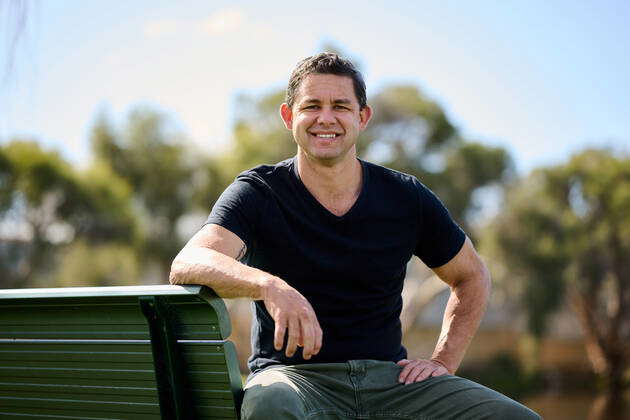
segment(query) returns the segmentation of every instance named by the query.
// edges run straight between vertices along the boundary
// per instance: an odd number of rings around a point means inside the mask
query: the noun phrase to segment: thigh
[[[400,368],[392,363],[379,370],[378,368],[366,376],[366,389],[362,390],[362,399],[364,403],[364,408],[373,416],[432,420],[443,419],[508,419],[512,420],[541,419],[537,414],[515,401],[493,390],[469,380],[452,375],[429,378],[423,381],[406,385],[398,383],[397,379]]]
[[[451,375],[447,375],[439,377],[430,378],[418,384],[402,385],[403,389],[411,385],[408,400],[415,409],[414,412],[431,419],[466,419],[475,420],[480,419],[541,420],[538,415],[526,407],[502,394],[484,386],[466,379]]]
[[[339,419],[354,418],[355,413],[353,409],[354,395],[346,380],[347,374],[347,369],[344,364],[322,364],[318,365],[308,365],[273,367],[253,375],[246,384],[241,412],[243,419]]]
[[[275,418],[278,419],[299,419],[304,418],[305,412],[305,406],[299,394],[290,381],[287,381],[280,373],[276,373],[274,369],[269,369],[253,376],[245,386],[243,400],[241,408],[241,418],[244,420],[251,420]]]

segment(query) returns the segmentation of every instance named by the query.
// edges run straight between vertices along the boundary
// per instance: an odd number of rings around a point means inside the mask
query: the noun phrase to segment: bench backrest
[[[128,287],[0,290],[0,418],[97,419],[238,419],[241,388],[241,379],[234,345],[225,339],[230,333],[230,322],[224,303],[210,289],[199,286],[142,286]]]

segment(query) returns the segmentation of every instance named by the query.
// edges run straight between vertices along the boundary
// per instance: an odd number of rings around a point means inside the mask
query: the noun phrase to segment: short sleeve
[[[260,219],[260,214],[265,205],[264,193],[253,185],[252,181],[242,178],[237,178],[231,185],[226,188],[214,205],[207,219],[205,224],[217,224],[227,229],[235,234],[251,249],[255,238],[256,225]]]
[[[417,180],[416,186],[418,191],[420,202],[420,217],[418,228],[416,243],[415,254],[430,268],[438,267],[447,263],[456,255],[463,246],[466,236],[464,232],[452,218],[446,208],[435,194],[429,189]]]

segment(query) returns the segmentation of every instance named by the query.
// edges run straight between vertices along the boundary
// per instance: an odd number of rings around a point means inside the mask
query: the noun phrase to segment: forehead
[[[350,77],[330,74],[310,74],[302,81],[296,98],[296,102],[300,102],[304,100],[315,99],[323,101],[326,100],[336,100],[345,99],[358,103],[354,90],[353,80]]]

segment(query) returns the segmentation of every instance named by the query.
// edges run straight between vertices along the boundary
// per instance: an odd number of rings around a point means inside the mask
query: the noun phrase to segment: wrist
[[[258,292],[256,298],[257,300],[261,300],[266,301],[271,291],[271,290],[275,289],[279,287],[279,282],[283,282],[280,278],[273,276],[265,276],[260,279],[259,283]]]
[[[439,359],[435,357],[431,358],[430,360],[433,362],[440,365],[446,369],[450,374],[454,374],[456,369],[453,369],[446,364],[446,363]]]

